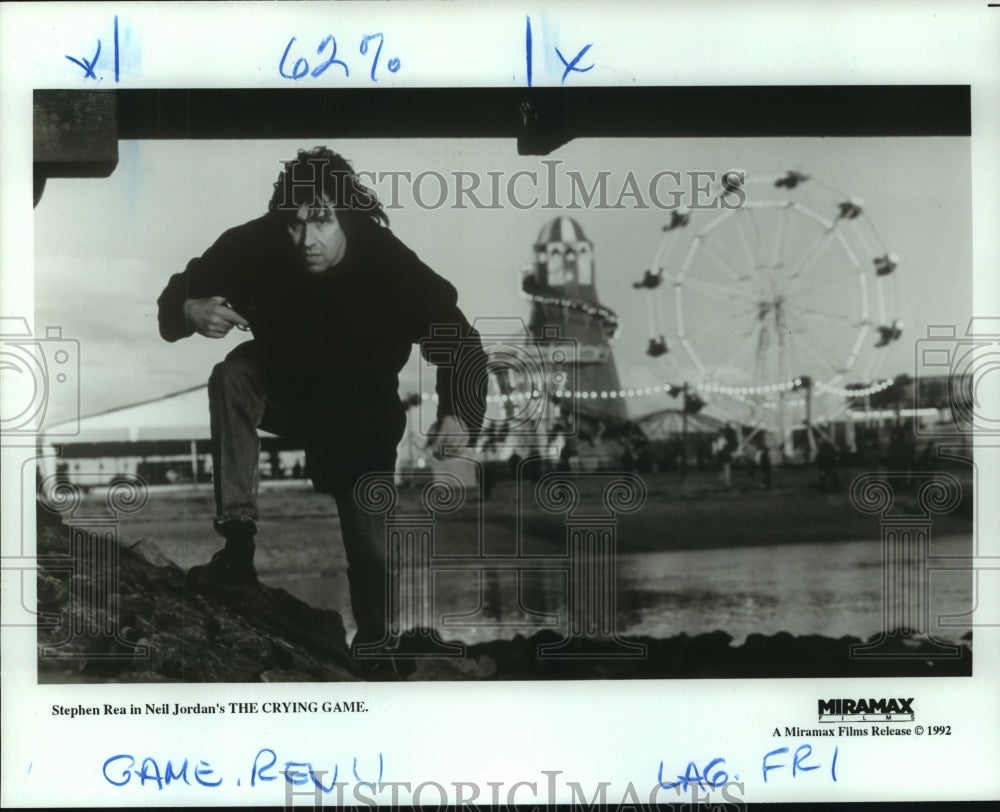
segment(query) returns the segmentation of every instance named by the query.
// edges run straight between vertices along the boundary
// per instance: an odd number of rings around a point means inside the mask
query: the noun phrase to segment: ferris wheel
[[[878,378],[890,345],[901,337],[902,327],[896,308],[897,256],[887,249],[866,214],[863,202],[797,170],[757,177],[728,172],[713,191],[714,208],[672,212],[649,268],[633,287],[647,292],[650,338],[647,355],[663,359],[672,378],[682,377],[733,420],[786,432],[802,422],[803,410],[809,425],[831,419],[846,409],[846,398],[876,391],[888,384]]]

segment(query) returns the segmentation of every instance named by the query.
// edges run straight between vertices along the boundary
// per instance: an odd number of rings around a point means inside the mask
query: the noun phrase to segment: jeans
[[[405,422],[379,426],[368,420],[356,425],[345,425],[351,417],[323,407],[321,399],[289,398],[290,388],[252,357],[231,356],[214,367],[208,386],[209,395],[217,529],[229,521],[259,521],[258,499],[260,443],[257,427],[302,441],[307,451],[308,466],[318,472],[313,477],[319,488],[319,475],[336,502],[348,567],[347,572],[353,612],[358,629],[354,643],[380,643],[386,634],[386,559],[384,522],[381,516],[362,510],[355,501],[354,484],[366,473],[381,471],[391,478],[395,460],[395,450]]]

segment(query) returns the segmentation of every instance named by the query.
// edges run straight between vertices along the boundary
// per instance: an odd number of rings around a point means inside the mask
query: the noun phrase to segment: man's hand
[[[208,338],[222,338],[228,334],[233,327],[248,329],[249,325],[245,319],[227,305],[225,299],[219,296],[186,300],[184,304],[184,314],[186,319],[196,332]]]
[[[470,440],[469,433],[455,416],[445,415],[433,427],[427,446],[432,452],[435,459],[441,460],[446,458],[444,446],[461,447],[468,445]]]

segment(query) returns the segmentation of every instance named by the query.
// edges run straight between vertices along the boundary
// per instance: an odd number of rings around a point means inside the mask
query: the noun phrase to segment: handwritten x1
[[[65,56],[66,59],[74,63],[85,70],[84,79],[90,78],[97,79],[94,69],[100,56],[101,50],[101,41],[97,40],[97,49],[92,60],[88,61],[85,57],[78,59],[68,55]]]
[[[99,78],[94,70],[100,57],[102,44],[98,38],[96,51],[92,60],[87,61],[86,57],[76,58],[69,55],[65,55],[66,59],[84,70],[84,79],[93,79],[98,82]],[[119,45],[119,23],[117,14],[114,18],[114,74],[115,82],[119,82],[120,74]]]

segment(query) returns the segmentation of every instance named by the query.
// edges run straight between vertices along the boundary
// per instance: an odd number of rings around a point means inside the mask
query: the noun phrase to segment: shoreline
[[[835,493],[822,493],[813,487],[814,469],[776,468],[773,489],[765,490],[742,471],[734,471],[732,488],[722,489],[714,472],[695,473],[682,480],[675,472],[643,476],[648,491],[645,503],[635,514],[616,516],[618,552],[623,553],[843,541],[881,541],[880,516],[863,512],[851,503],[848,486],[861,469],[841,471],[841,488]],[[544,552],[565,544],[565,515],[546,513],[534,503],[533,484],[527,483],[519,500],[514,481],[498,482],[481,506],[473,493],[467,493],[464,504],[452,513],[435,519],[437,548],[446,555],[476,551],[481,508],[484,546],[500,546],[521,527],[525,553]],[[151,489],[149,503],[140,513],[121,517],[122,537],[148,537],[165,546],[165,553],[186,567],[195,562],[183,560],[182,546],[211,546],[217,539],[210,526],[214,510],[211,485],[164,486]],[[263,482],[260,494],[260,543],[287,536],[290,527],[317,527],[331,538],[340,538],[333,499],[315,492],[306,480]],[[932,545],[934,536],[972,535],[974,522],[972,477],[961,470],[962,501],[952,513],[931,516]],[[913,491],[897,494],[892,514],[923,515]],[[419,497],[414,488],[398,487],[400,509],[419,509]],[[581,506],[600,505],[599,494],[581,493]],[[103,501],[96,488],[85,499]]]

